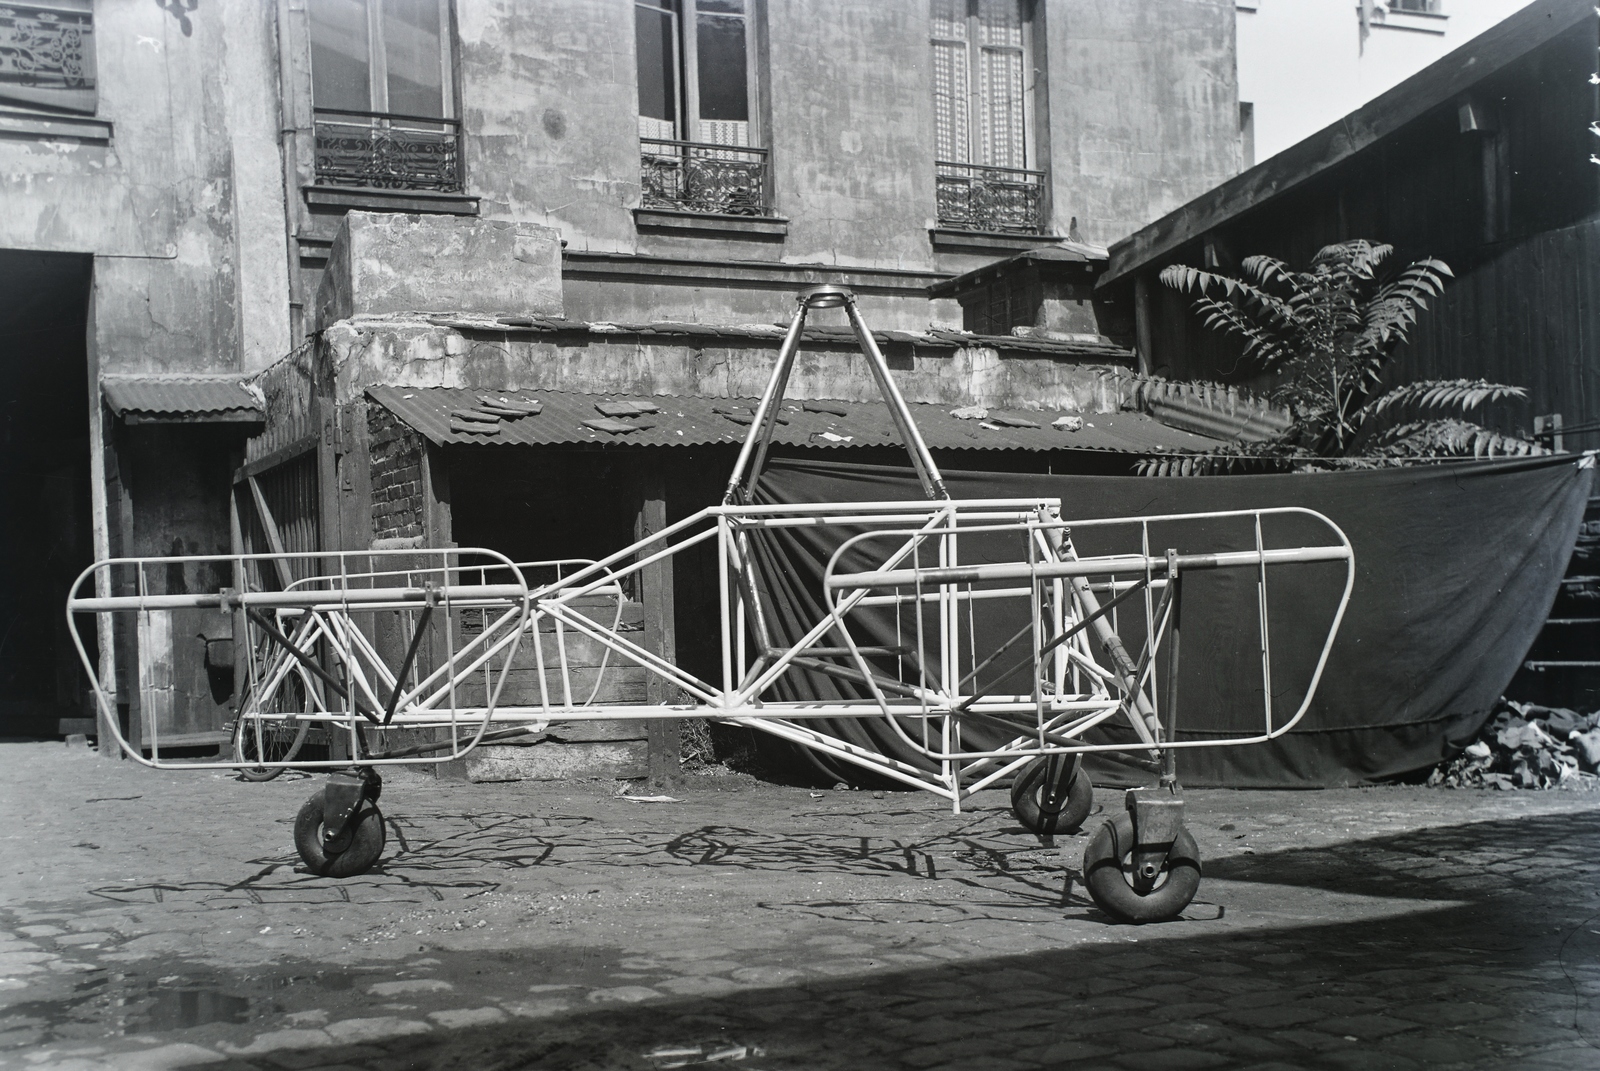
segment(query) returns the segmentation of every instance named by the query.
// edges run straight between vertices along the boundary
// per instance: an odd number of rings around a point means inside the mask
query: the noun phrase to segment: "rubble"
[[[1503,700],[1493,716],[1460,755],[1437,766],[1425,783],[1437,787],[1478,787],[1508,790],[1561,788],[1600,792],[1600,710],[1583,715],[1569,709]]]

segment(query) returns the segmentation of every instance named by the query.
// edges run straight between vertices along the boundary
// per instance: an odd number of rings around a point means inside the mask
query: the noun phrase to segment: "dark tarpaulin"
[[[953,497],[1054,497],[1067,520],[1302,505],[1323,513],[1344,529],[1355,551],[1357,574],[1351,601],[1316,698],[1303,720],[1285,736],[1264,744],[1187,750],[1180,755],[1180,778],[1192,786],[1313,787],[1381,780],[1428,768],[1471,739],[1518,667],[1553,604],[1590,492],[1592,468],[1568,455],[1329,474],[1186,478],[1063,476],[957,471],[944,474]],[[1259,725],[1262,691],[1254,577],[1233,569],[1185,582],[1179,737],[1200,738]],[[1345,578],[1342,563],[1299,567],[1269,585],[1275,706],[1292,711],[1302,698],[1279,682],[1307,679]],[[916,499],[923,493],[910,469],[786,460],[773,462],[762,478],[761,499],[779,503]],[[798,637],[799,623],[816,613],[822,569],[839,533],[796,530],[764,542],[755,557],[779,635]],[[1185,521],[1153,534],[1156,541],[1185,550],[1248,549],[1239,529]],[[909,761],[918,761],[880,720],[839,719],[827,725],[836,735]],[[790,673],[777,688],[787,698],[831,698],[852,686],[817,674]],[[1282,519],[1266,531],[1270,547],[1327,541],[1324,528]],[[863,782],[864,771],[809,754],[805,757],[826,777]],[[1017,627],[1011,619],[978,620],[979,635],[997,645]],[[1133,782],[1145,775],[1097,760],[1096,780]],[[978,744],[985,735],[975,729],[966,740]],[[975,561],[964,539],[963,559]]]

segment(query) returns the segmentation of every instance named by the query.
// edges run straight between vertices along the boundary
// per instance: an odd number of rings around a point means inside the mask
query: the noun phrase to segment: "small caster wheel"
[[[302,859],[313,872],[322,876],[342,878],[361,874],[377,863],[385,847],[386,835],[382,814],[372,800],[364,799],[346,827],[347,841],[343,851],[329,852],[323,846],[325,798],[320,790],[308,799],[297,815],[294,827],[295,845]]]
[[[1092,783],[1080,764],[1065,756],[1036,759],[1014,779],[1011,790],[1011,804],[1014,815],[1025,828],[1040,836],[1076,833],[1089,814],[1094,800]],[[1054,793],[1046,793],[1053,781],[1056,787]]]
[[[1141,893],[1135,888],[1133,858],[1135,836],[1132,818],[1127,813],[1119,813],[1107,820],[1085,847],[1082,866],[1084,881],[1094,902],[1109,914],[1122,921],[1136,923],[1163,921],[1177,917],[1192,900],[1199,886],[1201,871],[1197,846],[1187,830],[1180,829],[1159,874],[1147,892]]]

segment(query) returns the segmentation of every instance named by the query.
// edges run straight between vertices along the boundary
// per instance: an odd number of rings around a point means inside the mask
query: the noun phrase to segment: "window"
[[[1441,0],[1388,0],[1387,6],[1391,12],[1413,14],[1440,14]]]
[[[751,0],[635,0],[643,197],[645,206],[746,215],[767,214],[765,149],[759,148],[755,120],[755,72]]]
[[[445,0],[308,0],[313,90],[317,129],[317,181],[323,184],[447,191],[460,191],[459,125],[454,116],[449,9]]]
[[[1037,232],[1041,224],[1043,173],[1029,168],[1031,151],[1029,135],[1029,27],[1021,0],[932,0],[931,60],[935,153],[937,162],[941,225],[967,229]]]
[[[639,71],[639,129],[642,137],[738,146],[753,145],[751,103],[754,98],[751,29],[747,0],[637,0],[635,7]]]
[[[46,4],[0,2],[0,104],[47,108],[90,115],[96,111],[95,64],[91,0],[51,0]]]

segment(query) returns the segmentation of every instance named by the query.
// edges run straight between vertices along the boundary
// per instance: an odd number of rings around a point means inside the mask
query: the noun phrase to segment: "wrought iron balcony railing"
[[[365,112],[339,111],[319,108],[315,110],[315,183],[322,185],[459,193],[463,190],[461,167],[460,126],[458,120]]]
[[[936,197],[939,227],[954,229],[1029,234],[1040,234],[1043,228],[1044,182],[1045,172],[1030,170],[936,161]]]
[[[768,151],[764,148],[734,146],[641,137],[643,207],[695,212],[753,216],[771,215],[771,207],[767,193]]]

